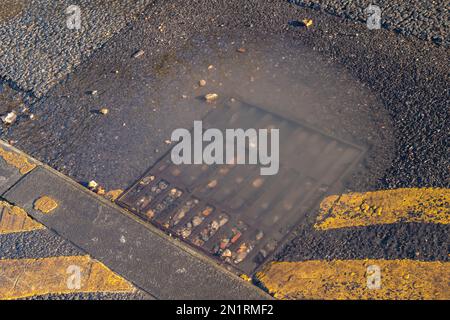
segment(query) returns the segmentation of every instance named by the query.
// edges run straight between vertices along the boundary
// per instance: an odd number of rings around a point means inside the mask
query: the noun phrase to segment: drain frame
[[[179,167],[168,161],[172,148],[165,153],[138,179],[124,192],[116,202],[118,204],[143,220],[150,223],[167,234],[179,240],[210,258],[218,264],[235,273],[255,274],[269,261],[273,259],[277,252],[295,235],[294,231],[301,223],[302,219],[307,219],[310,215],[307,211],[313,211],[318,205],[327,192],[336,188],[337,183],[346,177],[361,160],[367,152],[365,148],[339,138],[333,137],[303,121],[289,115],[289,119],[284,115],[276,113],[267,108],[252,105],[235,99],[232,108],[236,108],[236,105],[249,107],[286,122],[294,126],[321,136],[327,141],[334,141],[357,151],[357,155],[333,181],[327,184],[327,189],[317,193],[324,181],[316,181],[316,188],[311,188],[301,200],[302,206],[295,210],[298,214],[283,232],[282,237],[276,241],[273,249],[259,262],[253,262],[256,266],[250,270],[244,270],[237,265],[223,259],[212,252],[210,239],[219,240],[219,236],[224,230],[219,230],[200,246],[191,239],[192,233],[185,237],[178,232],[184,223],[192,218],[194,209],[211,206],[220,213],[228,216],[228,226],[237,224],[242,217],[235,215],[236,210],[215,200],[208,195],[203,196],[199,193],[199,189],[202,185],[194,181],[189,186],[179,178],[174,177],[168,170],[169,166]],[[169,210],[165,207],[162,221],[154,216],[150,217],[128,203],[127,199],[132,191],[139,187],[140,183],[149,176],[155,177],[155,184],[165,180],[169,184],[168,189],[175,188],[183,193],[175,200],[173,209]],[[197,199],[198,203],[192,208],[186,212],[184,217],[173,226],[167,225],[163,220],[172,219],[186,203],[190,199]],[[150,200],[156,207],[167,197],[170,191],[162,191]],[[203,176],[210,171],[209,175],[216,173],[217,169],[208,170],[208,165],[192,165],[207,168],[197,177],[197,181],[205,180]],[[201,229],[210,223],[216,213],[214,212],[201,221]],[[212,109],[204,116],[203,121],[207,121],[212,114],[219,109]],[[222,104],[224,108],[231,107],[221,99],[217,104]],[[248,257],[255,259],[258,250],[254,250]],[[294,184],[297,180],[293,179],[288,186]],[[181,175],[183,168],[177,168]],[[252,175],[250,173],[247,178],[251,179]],[[209,242],[206,247],[205,242]],[[249,229],[257,229],[253,227]]]

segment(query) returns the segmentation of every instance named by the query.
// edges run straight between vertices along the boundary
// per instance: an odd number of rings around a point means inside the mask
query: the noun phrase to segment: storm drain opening
[[[331,137],[308,125],[252,105],[233,99],[232,103],[222,103],[206,115],[203,122],[205,128],[234,129],[257,129],[278,128],[280,137],[279,171],[276,175],[268,176],[260,175],[260,165],[245,165],[229,164],[219,165],[191,164],[174,165],[171,159],[171,150],[165,155],[136,183],[121,196],[118,203],[141,218],[174,235],[236,270],[248,274],[253,274],[281,245],[289,234],[323,198],[346,174],[363,157],[364,149],[351,143]]]

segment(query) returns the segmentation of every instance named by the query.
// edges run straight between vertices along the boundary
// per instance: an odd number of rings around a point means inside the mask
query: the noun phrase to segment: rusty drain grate
[[[280,129],[280,170],[276,176],[260,176],[259,165],[173,165],[169,152],[120,198],[118,203],[171,234],[180,238],[240,271],[251,274],[273,253],[290,232],[325,195],[359,160],[365,150],[354,145],[328,136],[316,130],[298,122],[286,119],[257,107],[236,101],[210,112],[203,121],[204,127],[225,128],[267,128],[272,127]]]

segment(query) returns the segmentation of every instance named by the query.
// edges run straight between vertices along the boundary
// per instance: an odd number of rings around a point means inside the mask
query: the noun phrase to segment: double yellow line
[[[450,263],[437,261],[431,262],[412,260],[341,260],[325,261],[319,260],[296,262],[273,262],[255,276],[261,284],[277,298],[284,299],[450,299]],[[352,193],[327,197],[322,201],[315,227],[319,231],[343,228],[363,227],[374,225],[400,223],[421,223],[448,224],[450,220],[450,190],[435,188],[412,188],[361,193]]]
[[[135,289],[130,283],[110,270],[103,264],[86,256],[65,256],[35,259],[0,259],[0,299],[7,300],[50,294],[88,293],[103,292],[133,293]],[[6,234],[24,232],[29,232],[34,230],[45,229],[45,227],[29,217],[25,211],[4,201],[0,201],[0,234]]]
[[[428,262],[413,260],[367,260],[341,260],[325,261],[319,260],[296,262],[274,262],[266,266],[256,277],[263,286],[277,298],[286,299],[450,299],[449,277],[450,273],[450,264],[446,262]],[[315,228],[321,232],[332,229],[362,227],[378,224],[407,223],[415,222],[441,224],[447,225],[450,220],[450,191],[446,189],[417,189],[413,188],[359,193],[352,193],[325,198],[321,204]],[[86,256],[71,256],[36,259],[0,259],[0,299],[14,299],[47,294],[60,294],[80,292],[133,292],[135,287],[102,264]],[[6,234],[44,229],[45,227],[29,217],[25,211],[4,201],[0,201],[0,234]],[[77,286],[71,285],[77,274],[81,276]]]

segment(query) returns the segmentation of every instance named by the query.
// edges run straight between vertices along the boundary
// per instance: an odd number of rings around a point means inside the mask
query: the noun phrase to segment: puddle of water
[[[155,183],[162,178],[170,187],[158,197],[152,195],[146,198],[153,187],[146,191],[139,182],[123,197],[122,204],[142,217],[243,272],[250,274],[266,261],[289,236],[291,230],[313,213],[324,196],[344,191],[346,183],[343,177],[358,162],[366,149],[378,149],[384,142],[380,130],[381,126],[390,127],[382,105],[371,92],[332,61],[325,60],[307,48],[294,45],[285,39],[256,39],[249,41],[221,38],[193,40],[190,47],[175,54],[163,56],[156,64],[159,79],[155,105],[163,112],[168,108],[178,111],[181,117],[185,117],[186,129],[191,129],[193,120],[201,120],[212,108],[215,118],[227,123],[225,128],[259,128],[268,119],[264,112],[237,111],[235,120],[224,105],[244,102],[270,112],[275,123],[280,130],[280,172],[278,176],[263,178],[265,182],[257,191],[251,183],[261,179],[254,167],[212,166],[205,169],[197,165],[173,166],[168,155],[145,175],[155,178]],[[227,223],[213,235],[201,234],[215,222],[221,221],[220,216],[227,216]],[[204,218],[195,208],[183,209],[196,200],[204,207],[215,209]],[[219,97],[217,104],[206,104],[202,98],[209,93],[216,93]],[[167,204],[172,188],[180,191],[181,197]],[[307,125],[312,131],[299,127],[290,128],[290,120]],[[201,113],[195,115],[185,111],[191,109]]]
[[[380,150],[390,145],[384,139],[381,128],[389,132],[388,118],[380,102],[360,83],[330,61],[326,61],[307,48],[295,45],[291,39],[269,38],[248,40],[245,36],[230,38],[196,38],[180,50],[164,54],[157,59],[146,55],[126,67],[108,65],[107,61],[94,61],[94,66],[86,68],[78,75],[60,87],[47,98],[36,104],[34,110],[37,120],[23,123],[12,131],[12,138],[18,140],[24,149],[80,181],[96,180],[108,189],[126,189],[161,158],[170,147],[165,142],[176,128],[191,128],[195,120],[201,120],[216,105],[203,102],[201,98],[208,93],[217,93],[220,98],[235,98],[296,121],[304,122],[332,137],[340,138],[372,150],[373,161],[387,161]],[[106,106],[110,112],[106,117],[93,112]],[[280,147],[289,146],[291,141],[280,139]],[[99,91],[96,97],[85,93],[90,89]],[[117,75],[111,74],[112,67],[123,70]],[[206,86],[199,86],[199,80],[206,80]],[[374,180],[380,172],[376,171],[370,179]],[[246,52],[239,52],[238,48],[244,48]]]
[[[381,124],[388,126],[388,118],[383,110],[383,106],[369,90],[333,62],[325,60],[307,48],[293,45],[288,39],[259,39],[251,41],[217,38],[213,39],[194,39],[190,48],[171,58],[166,64],[162,63],[164,74],[158,86],[159,107],[163,109],[167,106],[175,106],[180,110],[185,110],[188,105],[201,109],[212,108],[201,100],[206,93],[216,93],[221,97],[232,97],[260,107],[288,118],[307,123],[333,136],[343,138],[361,145],[367,145],[369,136],[376,139]],[[205,86],[198,85],[201,80],[206,82]]]
[[[218,103],[217,108],[210,112],[204,120],[205,127],[220,128],[264,129],[270,126],[279,129],[280,135],[287,142],[280,146],[279,167],[276,174],[263,176],[258,165],[192,165],[188,164],[178,165],[172,164],[170,151],[137,183],[120,199],[119,203],[142,218],[155,224],[169,233],[177,236],[225,263],[229,266],[247,274],[253,273],[257,267],[264,263],[276,248],[296,225],[302,222],[328,191],[358,162],[364,151],[359,147],[332,138],[312,128],[268,112],[258,107],[235,100],[229,103]]]

